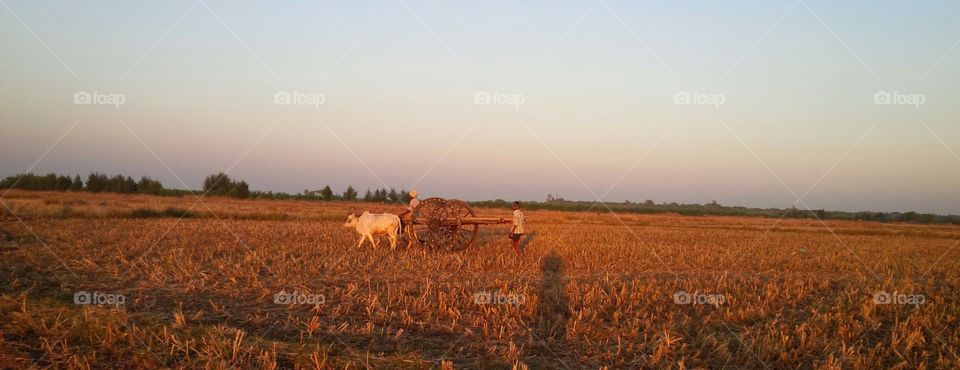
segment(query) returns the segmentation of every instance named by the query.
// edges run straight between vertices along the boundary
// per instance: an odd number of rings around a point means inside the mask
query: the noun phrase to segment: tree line
[[[130,177],[121,175],[109,176],[105,174],[95,172],[88,175],[85,183],[78,174],[73,177],[51,173],[46,175],[36,175],[31,173],[9,176],[0,181],[0,188],[8,189],[12,188],[28,190],[71,191],[126,193],[138,193],[158,195],[162,195],[166,192],[177,191],[169,189],[164,189],[161,183],[146,176],[141,177],[138,181]]]
[[[282,192],[262,191],[255,191],[251,193],[251,198],[262,199],[274,199],[278,200],[291,199],[330,201],[355,201],[385,203],[405,203],[409,202],[410,198],[407,191],[390,188],[385,188],[367,189],[361,197],[357,190],[351,185],[346,188],[342,193],[336,192],[328,185],[321,189],[312,191],[305,188],[304,193],[294,194],[290,194]]]
[[[129,176],[117,175],[111,176],[96,172],[88,175],[84,182],[79,175],[71,176],[53,174],[39,175],[29,173],[9,176],[0,181],[0,190],[13,188],[25,190],[104,192],[127,194],[146,194],[170,196],[179,196],[192,194],[225,196],[246,199],[304,200],[331,201],[337,200],[388,203],[407,203],[410,198],[406,191],[389,188],[367,189],[361,198],[354,186],[349,186],[341,193],[335,192],[329,185],[317,191],[304,190],[302,194],[291,194],[283,192],[261,191],[251,190],[247,182],[234,179],[223,173],[212,174],[206,177],[203,182],[202,190],[198,191],[165,188],[160,181],[144,176],[137,180]]]
[[[953,224],[960,225],[960,215],[942,215],[912,212],[885,212],[863,211],[856,212],[842,211],[829,211],[821,209],[810,210],[794,208],[757,208],[721,205],[715,201],[704,204],[655,203],[651,199],[641,203],[628,202],[603,202],[569,201],[549,195],[546,202],[524,202],[524,208],[531,210],[545,210],[606,213],[612,211],[625,213],[648,214],[671,213],[692,216],[751,216],[773,218],[797,218],[829,220],[853,220],[883,222],[904,222],[930,224]],[[512,202],[498,199],[490,201],[473,201],[468,203],[475,207],[494,208],[510,208]]]
[[[12,188],[27,190],[105,192],[118,193],[136,193],[168,196],[197,195],[213,195],[249,199],[332,201],[356,201],[386,203],[407,203],[410,199],[407,191],[390,188],[367,189],[361,197],[353,186],[349,186],[342,192],[335,192],[329,185],[314,191],[305,189],[303,193],[295,194],[280,192],[250,190],[249,186],[245,181],[232,179],[225,173],[211,174],[204,179],[202,191],[196,191],[165,188],[159,181],[143,176],[138,181],[129,176],[118,175],[110,176],[96,172],[88,175],[84,182],[79,175],[68,176],[51,173],[46,175],[22,174],[7,177],[0,181],[0,190]],[[628,202],[608,202],[598,203],[566,200],[549,194],[546,202],[524,202],[524,208],[532,210],[551,210],[581,212],[605,212],[609,210],[627,213],[674,213],[683,215],[746,216],[849,220],[884,222],[904,222],[919,223],[960,224],[960,216],[910,212],[881,212],[865,211],[857,212],[814,210],[791,208],[754,208],[722,205],[714,201],[706,204],[655,203],[651,199],[641,203]],[[472,206],[494,208],[510,208],[512,202],[498,200],[469,202]]]

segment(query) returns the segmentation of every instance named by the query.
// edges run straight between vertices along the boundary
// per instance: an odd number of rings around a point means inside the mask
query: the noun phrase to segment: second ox
[[[358,216],[354,214],[349,215],[344,226],[354,228],[361,236],[358,247],[361,247],[365,239],[369,239],[372,245],[376,248],[379,242],[373,237],[376,235],[385,234],[389,237],[390,241],[391,250],[395,249],[400,231],[400,218],[396,215],[387,213],[379,214],[364,212]]]

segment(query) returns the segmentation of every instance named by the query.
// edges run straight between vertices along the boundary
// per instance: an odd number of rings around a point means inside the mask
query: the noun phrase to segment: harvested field
[[[581,213],[527,211],[528,229],[523,258],[516,257],[508,245],[505,226],[485,227],[476,246],[459,254],[413,248],[356,248],[357,233],[342,226],[351,207],[398,212],[400,206],[336,202],[234,200],[225,198],[166,197],[14,191],[4,197],[0,241],[0,363],[28,367],[399,368],[796,368],[958,368],[960,341],[960,228],[952,226],[755,218]],[[77,292],[94,292],[123,300],[122,304],[75,304]],[[476,209],[478,215],[507,216],[508,210]],[[277,293],[295,293],[293,303],[276,303]]]

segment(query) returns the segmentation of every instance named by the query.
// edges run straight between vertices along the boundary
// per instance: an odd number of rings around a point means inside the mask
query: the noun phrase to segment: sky
[[[0,177],[23,172],[85,174],[95,171],[152,177],[173,188],[199,188],[205,175],[222,171],[248,182],[253,189],[292,192],[322,188],[416,187],[422,195],[470,199],[543,200],[548,193],[572,200],[653,201],[841,210],[910,211],[960,215],[960,46],[960,3],[953,1],[563,1],[383,1],[267,2],[198,0],[153,2],[1,0],[0,19]]]

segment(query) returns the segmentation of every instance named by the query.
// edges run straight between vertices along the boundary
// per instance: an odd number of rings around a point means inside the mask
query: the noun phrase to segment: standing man
[[[418,193],[416,189],[411,189],[408,194],[411,198],[407,207],[399,216],[401,221],[401,230],[406,232],[406,227],[411,219],[412,217],[412,211],[418,206],[420,202],[417,197]],[[408,240],[408,244],[413,241]]]
[[[522,255],[520,248],[520,239],[525,232],[524,228],[525,218],[523,211],[522,211],[520,202],[516,201],[512,204],[513,216],[513,220],[510,237],[512,246],[518,256]]]
[[[416,189],[411,189],[409,192],[410,199],[408,207],[406,213],[409,213],[413,211],[413,210],[420,202],[418,198],[418,193]]]
[[[417,197],[418,193],[416,189],[411,189],[408,194],[411,198],[407,207],[399,216],[402,220],[406,217],[411,214],[414,209],[418,206],[420,202]]]

